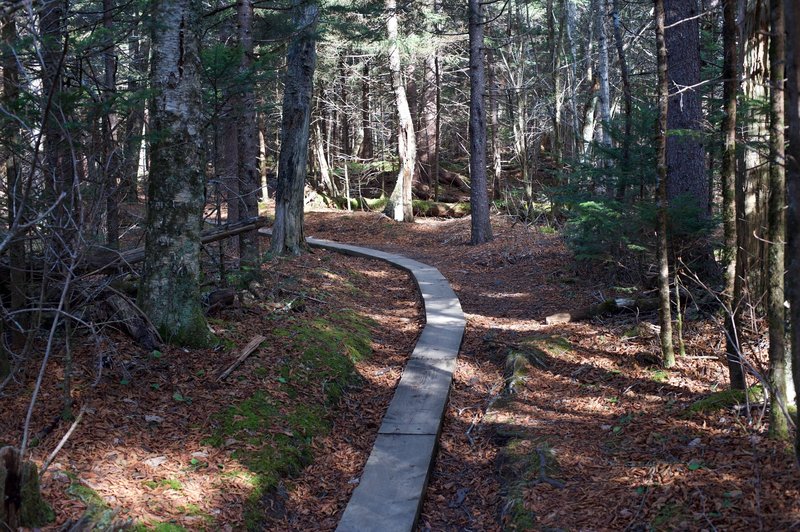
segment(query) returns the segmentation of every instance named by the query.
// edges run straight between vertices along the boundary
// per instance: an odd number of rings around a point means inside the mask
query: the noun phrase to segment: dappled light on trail
[[[558,235],[502,217],[493,218],[496,241],[478,246],[469,246],[469,219],[446,220],[422,219],[412,224],[397,224],[375,213],[340,214],[328,211],[308,213],[309,232],[316,236],[401,253],[439,268],[459,296],[468,322],[460,352],[434,469],[418,527],[419,531],[524,529],[526,523],[536,529],[598,530],[649,529],[790,529],[800,524],[800,491],[790,446],[767,438],[764,425],[757,425],[761,400],[754,398],[751,418],[741,402],[705,409],[703,400],[727,385],[727,372],[720,354],[720,331],[702,318],[684,323],[688,357],[679,357],[677,366],[668,372],[660,367],[655,313],[630,313],[554,325],[544,323],[548,315],[584,308],[613,293],[599,272],[575,262]]]

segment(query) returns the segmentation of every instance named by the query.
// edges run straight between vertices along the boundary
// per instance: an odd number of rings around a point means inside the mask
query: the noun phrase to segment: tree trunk
[[[238,176],[238,166],[240,146],[238,139],[239,132],[238,119],[238,112],[233,109],[239,106],[235,104],[235,99],[229,90],[224,90],[221,99],[225,102],[214,125],[216,130],[215,161],[216,178],[219,184],[220,199],[221,203],[227,206],[226,223],[236,222],[241,219],[240,183]],[[239,236],[230,239],[224,245],[227,254],[238,258],[239,250]]]
[[[144,133],[145,121],[145,98],[138,97],[133,103],[125,123],[124,136],[124,169],[121,176],[120,190],[120,198],[124,201],[138,203],[138,179],[140,168],[140,159]],[[134,30],[128,41],[129,50],[132,56],[130,76],[127,83],[127,90],[132,96],[142,90],[141,81],[147,76],[150,51],[149,39],[139,34],[139,30]],[[143,28],[144,24],[139,24],[136,28]]]
[[[471,244],[480,244],[492,240],[487,184],[486,163],[487,134],[484,95],[486,83],[483,52],[484,32],[483,7],[479,0],[469,0],[469,31],[470,53],[469,65],[470,79],[470,124],[469,129],[470,143],[471,227]]]
[[[489,67],[488,73],[489,83],[489,96],[491,139],[492,163],[492,183],[490,187],[492,199],[499,200],[502,196],[502,186],[501,182],[502,164],[502,154],[499,136],[500,130],[498,97],[499,91],[497,81],[497,77],[495,73],[493,52],[490,48],[487,52],[487,60]]]
[[[724,53],[723,70],[723,96],[724,114],[722,126],[724,139],[721,174],[723,203],[722,212],[725,242],[723,256],[723,262],[725,270],[725,286],[722,296],[725,309],[726,343],[726,352],[731,388],[744,389],[744,378],[739,358],[738,330],[740,325],[735,318],[738,314],[738,298],[735,298],[737,280],[737,204],[736,133],[738,78],[736,0],[724,0],[723,5],[723,49]]]
[[[240,75],[243,79],[241,91],[238,96],[238,135],[238,160],[239,216],[249,219],[258,217],[258,198],[260,190],[260,179],[257,163],[259,155],[258,130],[256,118],[254,81],[252,72],[254,48],[252,32],[253,22],[253,0],[237,0],[237,15],[238,37],[241,53]],[[239,245],[240,265],[242,269],[257,270],[260,266],[259,236],[256,230],[239,235]]]
[[[568,86],[568,99],[570,107],[571,119],[571,156],[575,157],[578,152],[578,140],[580,135],[579,120],[577,109],[577,57],[575,39],[575,2],[572,0],[564,0],[564,8],[566,12],[566,36],[569,56],[568,60],[570,68],[570,76]]]
[[[657,55],[658,89],[657,156],[658,195],[657,199],[658,217],[657,223],[658,255],[659,316],[662,359],[664,367],[669,368],[675,365],[675,359],[672,338],[668,250],[668,211],[669,205],[668,186],[669,176],[667,168],[667,128],[669,108],[668,93],[669,88],[667,76],[667,52],[665,40],[665,23],[664,0],[655,0],[656,41]]]
[[[613,10],[612,15],[614,36],[619,60],[621,76],[623,86],[624,106],[624,135],[622,143],[622,157],[621,166],[622,174],[619,182],[617,186],[617,199],[621,201],[625,195],[625,189],[628,184],[627,180],[630,172],[630,148],[632,129],[632,98],[626,58],[620,27],[619,4],[619,0],[613,0]]]
[[[310,120],[314,73],[316,66],[316,28],[318,20],[318,7],[316,3],[293,0],[294,22],[298,29],[287,51],[287,68],[285,76],[278,180],[275,202],[275,221],[273,227],[271,250],[274,254],[299,254],[305,246],[303,227],[304,189],[307,171]]]
[[[394,188],[389,198],[384,213],[396,221],[413,222],[412,198],[411,194],[416,160],[416,143],[412,118],[406,96],[405,88],[402,82],[398,31],[397,0],[385,0],[385,6],[387,13],[387,34],[389,42],[389,65],[392,85],[395,95],[398,117],[398,152],[400,163],[400,168]]]
[[[363,131],[363,139],[360,144],[360,147],[357,153],[359,158],[368,160],[373,158],[374,154],[373,133],[370,118],[370,77],[369,64],[366,60],[363,65],[362,80],[361,105],[361,128]]]
[[[437,110],[436,103],[436,94],[438,82],[436,68],[438,49],[434,49],[425,58],[424,82],[421,93],[420,127],[418,133],[418,149],[419,165],[421,182],[427,187],[432,187],[434,183],[432,169],[435,155]]]
[[[608,56],[608,48],[605,27],[606,5],[604,0],[594,0],[595,4],[595,32],[597,33],[598,51],[599,104],[601,123],[601,142],[603,146],[611,147],[610,123],[611,119],[610,106],[610,90]]]
[[[5,161],[5,175],[6,181],[5,200],[7,212],[7,228],[9,232],[15,231],[24,220],[22,214],[24,193],[17,150],[22,147],[19,127],[11,121],[0,120],[3,124],[2,132],[4,141],[2,157]],[[18,38],[15,20],[12,16],[2,22],[2,48],[0,52],[2,59],[2,101],[4,109],[16,109],[19,104],[19,69],[14,49]],[[17,235],[9,244],[9,288],[10,294],[8,311],[12,312],[20,310],[26,305],[26,254],[24,240],[24,235]],[[0,346],[0,378],[5,377],[11,369],[11,360],[4,346]],[[16,327],[11,327],[10,344],[15,351],[24,344],[24,333]],[[27,327],[27,315],[23,313],[14,318],[23,330]]]
[[[113,18],[114,0],[103,0],[103,26],[107,34],[104,53],[104,65],[103,99],[107,110],[102,119],[103,141],[103,162],[106,192],[106,243],[112,249],[118,249],[120,221],[119,216],[119,206],[121,195],[121,187],[120,173],[122,166],[117,137],[118,117],[113,110],[116,90],[116,77],[117,63],[113,38],[113,31],[114,23]]]
[[[790,361],[786,359],[787,353],[785,348],[784,247],[786,232],[785,204],[786,200],[784,118],[785,33],[784,25],[783,0],[770,0],[771,19],[770,46],[770,170],[768,273],[767,315],[769,328],[769,378],[771,387],[770,432],[772,436],[783,439],[788,438],[788,423],[784,412],[788,399]]]
[[[675,202],[680,196],[685,201],[693,202],[700,216],[706,216],[708,191],[705,170],[705,150],[699,138],[703,118],[698,85],[700,81],[700,51],[698,14],[696,0],[670,0],[666,5],[666,24],[668,28],[665,35],[667,49],[670,96],[669,114],[667,128],[671,133],[667,140],[667,162],[669,178],[668,194],[671,202]]]
[[[786,119],[788,127],[788,146],[786,154],[786,169],[788,209],[787,214],[787,226],[794,228],[800,227],[800,0],[784,0],[787,53],[786,53],[787,95]],[[789,298],[790,343],[792,351],[792,371],[795,383],[800,383],[800,231],[794,230],[788,232],[787,263],[788,294]],[[800,460],[800,430],[796,430],[795,456]]]
[[[161,23],[153,35],[153,60],[152,85],[155,95],[151,104],[153,129],[157,134],[152,146],[146,225],[146,253],[139,293],[139,304],[166,341],[187,345],[205,345],[209,335],[202,308],[199,290],[200,258],[200,234],[204,204],[204,173],[201,166],[202,144],[202,129],[199,40],[194,30],[199,24],[198,11],[200,7],[194,0],[156,0],[153,14]]]

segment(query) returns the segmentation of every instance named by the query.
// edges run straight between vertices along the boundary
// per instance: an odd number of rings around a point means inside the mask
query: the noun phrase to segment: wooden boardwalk
[[[385,415],[369,458],[337,529],[341,532],[403,532],[413,530],[417,520],[431,469],[457,357],[466,324],[460,303],[448,282],[436,268],[400,255],[330,241],[307,238],[308,245],[351,255],[381,260],[409,272],[420,290],[424,303],[426,323]],[[269,234],[269,229],[260,229],[261,234]]]

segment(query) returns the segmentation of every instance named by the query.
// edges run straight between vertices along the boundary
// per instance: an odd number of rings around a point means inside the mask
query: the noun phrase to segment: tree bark
[[[239,217],[250,219],[258,216],[258,198],[260,190],[260,177],[257,164],[259,155],[258,134],[254,83],[252,70],[253,66],[254,48],[252,32],[253,28],[253,0],[237,0],[237,15],[238,37],[241,52],[240,75],[244,81],[238,96],[238,122],[237,126],[238,156]],[[258,270],[260,266],[259,236],[254,230],[239,235],[239,245],[240,265],[242,269]]]
[[[787,78],[786,91],[787,95],[786,120],[788,127],[788,146],[786,154],[786,169],[788,209],[787,214],[787,226],[794,228],[800,227],[800,0],[784,0],[786,39],[786,70]],[[800,383],[800,232],[796,230],[788,231],[787,264],[788,294],[789,298],[790,343],[792,351],[792,371],[795,383]],[[800,461],[800,429],[796,432],[795,449],[796,457]]]
[[[784,413],[788,400],[790,362],[785,348],[784,245],[786,234],[785,206],[786,202],[784,116],[785,34],[783,5],[782,0],[770,0],[771,26],[770,35],[770,173],[768,270],[767,316],[769,328],[769,379],[771,387],[770,432],[773,437],[787,439],[789,433],[788,422]]]
[[[107,34],[104,53],[103,52],[104,64],[103,99],[107,109],[102,118],[103,142],[103,162],[106,192],[106,241],[108,246],[114,249],[119,248],[119,230],[120,226],[119,211],[119,205],[121,197],[121,185],[120,172],[123,168],[117,139],[118,118],[113,109],[116,90],[116,76],[117,64],[113,34],[114,22],[113,18],[114,0],[103,0],[103,26]]]
[[[612,15],[614,36],[619,60],[621,77],[623,87],[624,107],[624,135],[622,143],[622,157],[621,166],[622,174],[617,187],[617,199],[620,201],[624,199],[628,176],[630,169],[630,149],[632,129],[632,99],[627,62],[620,27],[619,4],[619,0],[612,0],[613,10]]]
[[[611,147],[610,123],[611,119],[610,106],[610,90],[608,56],[608,47],[605,26],[606,7],[605,0],[595,0],[595,31],[597,35],[598,49],[599,104],[601,123],[601,142],[603,146]]]
[[[480,244],[492,240],[487,184],[486,162],[487,134],[484,95],[486,84],[483,52],[484,34],[483,8],[480,0],[469,0],[469,31],[470,53],[469,67],[470,77],[470,124],[469,128],[470,142],[471,227],[471,244]]]
[[[436,123],[437,117],[436,94],[438,81],[437,76],[437,59],[438,49],[434,48],[425,58],[424,75],[424,81],[421,93],[420,127],[418,133],[418,150],[420,177],[423,184],[427,187],[433,187],[434,183],[432,168],[436,154]]]
[[[20,129],[14,122],[1,119],[3,138],[3,150],[2,157],[5,161],[5,200],[7,212],[7,229],[14,232],[24,220],[20,211],[24,208],[23,201],[24,195],[17,149],[21,146]],[[2,21],[2,46],[0,53],[2,60],[2,102],[4,108],[10,110],[17,109],[19,105],[19,68],[14,49],[18,38],[15,19],[12,14],[8,19]],[[12,312],[22,309],[26,303],[26,288],[27,282],[25,269],[26,253],[23,235],[17,235],[9,244],[9,288],[10,294],[8,310]],[[0,377],[5,377],[11,369],[11,360],[4,346],[0,346]],[[11,327],[10,344],[13,349],[19,349],[24,343],[24,332],[15,327]],[[24,313],[15,318],[21,328],[27,328],[27,317]]]
[[[384,213],[396,221],[412,222],[414,218],[412,206],[412,185],[416,160],[416,143],[412,119],[404,85],[402,81],[398,29],[397,0],[385,0],[385,7],[387,14],[387,34],[389,42],[389,64],[392,86],[394,91],[398,117],[398,154],[400,162],[400,168],[394,188],[389,198]]]
[[[669,368],[675,365],[675,359],[672,338],[668,250],[668,211],[669,205],[668,186],[669,176],[667,166],[667,129],[669,106],[668,93],[669,89],[667,73],[667,50],[665,42],[665,19],[664,0],[655,0],[656,41],[657,55],[658,89],[657,154],[658,195],[657,200],[658,215],[657,230],[659,305],[659,315],[662,362],[665,368]]]
[[[665,6],[666,26],[665,40],[667,49],[669,96],[669,113],[667,127],[670,133],[667,139],[668,194],[671,202],[679,200],[691,202],[702,218],[707,215],[708,182],[705,167],[705,151],[699,136],[701,132],[703,116],[698,85],[700,81],[700,49],[698,12],[696,0],[670,0]]]
[[[209,335],[202,308],[199,290],[200,258],[200,234],[204,204],[204,173],[201,167],[202,140],[199,39],[194,30],[199,24],[198,11],[200,7],[195,0],[156,0],[153,14],[161,23],[153,35],[153,59],[152,84],[155,94],[151,105],[153,129],[158,134],[152,145],[152,158],[149,182],[146,227],[145,258],[139,293],[139,304],[166,341],[186,345],[205,345]]]
[[[275,254],[299,254],[305,247],[303,226],[304,212],[304,188],[307,171],[311,103],[313,92],[313,81],[317,58],[315,34],[319,12],[317,4],[313,1],[293,0],[294,20],[297,30],[287,52],[287,68],[285,76],[278,180],[275,202],[275,221],[272,234],[271,251]]]
[[[373,131],[372,130],[370,116],[370,74],[369,63],[365,61],[362,68],[361,112],[361,128],[363,131],[363,136],[357,154],[360,159],[372,159],[374,155]]]
[[[724,114],[722,126],[724,141],[721,173],[723,204],[722,213],[725,244],[723,254],[725,282],[722,298],[725,307],[726,353],[731,389],[745,389],[744,377],[739,358],[739,325],[737,321],[739,302],[735,297],[737,281],[737,201],[736,137],[738,74],[737,31],[736,14],[737,0],[723,0],[723,96]]]

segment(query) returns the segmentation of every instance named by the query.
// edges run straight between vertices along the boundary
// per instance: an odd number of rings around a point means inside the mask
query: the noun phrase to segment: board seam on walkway
[[[399,532],[411,531],[416,524],[431,469],[458,353],[466,324],[459,300],[446,279],[436,268],[401,255],[314,238],[307,238],[308,245],[351,255],[381,260],[410,273],[422,296],[426,319],[426,323],[402,375],[383,420],[368,460],[337,528],[337,532],[360,532],[364,531]],[[259,229],[260,234],[270,235],[270,228]]]

